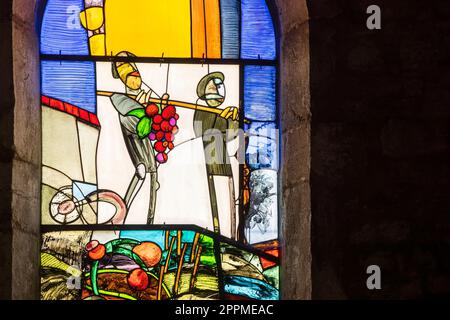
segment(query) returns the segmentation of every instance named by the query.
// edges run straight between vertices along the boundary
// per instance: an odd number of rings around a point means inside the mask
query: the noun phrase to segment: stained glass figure
[[[207,299],[279,299],[278,184],[279,163],[276,41],[271,12],[265,0],[47,0],[40,31],[42,94],[42,199],[41,299],[130,300]]]

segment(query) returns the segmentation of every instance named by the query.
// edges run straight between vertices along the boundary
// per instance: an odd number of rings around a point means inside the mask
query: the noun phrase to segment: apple
[[[96,240],[91,240],[86,246],[86,250],[88,251],[88,255],[90,259],[96,261],[101,259],[105,256],[106,250],[105,246],[102,244],[101,244]]]
[[[149,118],[151,118],[158,114],[159,114],[159,109],[157,105],[153,103],[152,103],[148,105],[145,110],[146,114]]]
[[[155,243],[151,242],[142,242],[141,244],[137,245],[133,248],[133,252],[140,257],[147,267],[151,268],[157,265],[161,259],[162,255],[162,251],[160,247]]]
[[[133,270],[128,274],[127,278],[127,282],[130,287],[135,290],[142,291],[143,291],[147,288],[149,283],[149,279],[147,274],[143,269],[139,268]]]

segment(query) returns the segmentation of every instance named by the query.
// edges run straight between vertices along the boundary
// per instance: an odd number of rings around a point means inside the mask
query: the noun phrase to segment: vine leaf
[[[138,135],[140,139],[143,139],[147,137],[150,133],[151,132],[152,120],[147,117],[143,117],[139,122],[136,129]]]
[[[126,116],[134,116],[140,119],[144,118],[146,114],[144,109],[143,108],[139,108],[137,109],[132,110],[126,114],[128,115]]]

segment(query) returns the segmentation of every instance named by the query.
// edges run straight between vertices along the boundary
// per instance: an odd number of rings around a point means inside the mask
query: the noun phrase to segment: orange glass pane
[[[220,7],[219,0],[205,0],[206,29],[207,49],[207,58],[221,58],[221,40],[220,17]]]
[[[192,56],[195,58],[199,58],[206,57],[206,42],[205,25],[205,21],[204,0],[191,0],[192,24]]]

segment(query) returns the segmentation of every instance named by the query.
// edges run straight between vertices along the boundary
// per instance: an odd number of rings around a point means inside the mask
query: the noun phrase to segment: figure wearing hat
[[[128,115],[132,110],[142,108],[142,106],[148,103],[152,96],[157,96],[151,88],[143,89],[143,82],[138,69],[135,63],[125,62],[112,62],[112,69],[113,77],[120,80],[124,83],[126,91],[125,94],[119,93],[113,93],[110,97],[112,104],[119,114],[119,118],[124,139],[130,157],[136,169],[135,174],[131,180],[124,199],[128,210],[146,178],[150,177],[150,197],[147,221],[148,224],[153,224],[155,212],[157,191],[159,187],[157,171],[157,165],[154,154],[152,145],[150,139],[141,139],[136,132],[136,129],[139,119],[133,116]],[[134,55],[128,52],[122,52],[117,55],[119,57],[134,57]],[[165,94],[160,98],[162,103],[167,103],[169,95]]]
[[[207,106],[177,101],[171,102],[167,93],[160,98],[147,85],[147,89],[141,88],[145,85],[135,64],[131,62],[113,62],[112,69],[114,78],[119,79],[125,84],[126,93],[104,92],[98,92],[99,95],[105,95],[110,97],[112,104],[119,114],[119,118],[124,139],[128,152],[135,167],[136,171],[130,183],[124,199],[128,209],[131,205],[137,193],[147,177],[151,179],[150,184],[151,190],[147,223],[153,224],[155,213],[157,191],[159,187],[157,169],[157,164],[150,139],[141,139],[136,132],[138,118],[129,115],[132,110],[141,108],[150,102],[160,101],[162,106],[174,103],[178,106],[195,110],[194,117],[194,131],[197,138],[202,136],[204,146],[209,190],[214,231],[220,233],[219,218],[215,181],[214,176],[228,177],[231,202],[231,235],[235,238],[236,230],[235,195],[232,169],[226,147],[227,141],[232,140],[235,136],[230,137],[226,129],[235,129],[239,127],[237,107],[218,108],[225,100],[224,74],[218,72],[209,74],[201,79],[197,87],[198,99],[204,101]],[[218,153],[211,163],[208,152],[211,148],[223,151]],[[219,140],[211,141],[210,129],[220,132]],[[118,57],[135,57],[131,53],[121,52]]]
[[[220,228],[217,195],[217,188],[215,184],[214,177],[224,177],[228,178],[228,186],[230,198],[230,224],[231,228],[230,233],[233,239],[237,239],[235,200],[236,202],[232,168],[227,150],[227,142],[236,138],[232,131],[239,128],[238,113],[238,108],[226,107],[220,114],[196,110],[194,117],[194,130],[197,137],[203,137],[203,142],[206,161],[206,167],[214,230],[215,232],[220,233]],[[204,101],[210,108],[217,108],[224,103],[226,92],[224,83],[225,77],[223,73],[219,72],[215,72],[207,75],[201,79],[197,87],[197,94],[200,100]],[[215,134],[211,135],[211,129],[215,129],[217,133],[220,131],[221,134]]]

